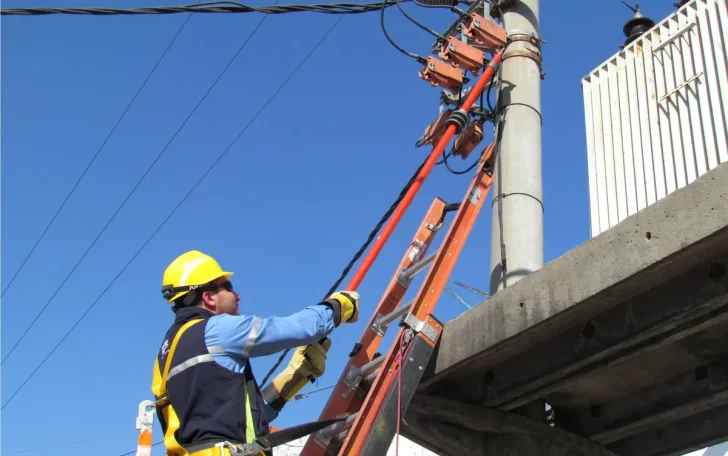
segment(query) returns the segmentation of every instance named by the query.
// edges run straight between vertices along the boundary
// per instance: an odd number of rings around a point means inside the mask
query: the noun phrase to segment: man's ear
[[[204,305],[208,305],[212,302],[214,295],[212,292],[208,291],[204,291],[201,293],[200,302]]]

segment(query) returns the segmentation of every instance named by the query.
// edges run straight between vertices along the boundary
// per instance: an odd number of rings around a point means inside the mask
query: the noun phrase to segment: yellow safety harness
[[[185,331],[195,324],[204,320],[202,319],[194,319],[184,324],[176,334],[171,345],[164,367],[164,371],[160,373],[158,357],[155,361],[153,376],[152,391],[156,399],[156,404],[167,424],[164,438],[164,442],[167,449],[167,455],[184,456],[224,456],[236,453],[230,450],[228,445],[217,445],[190,453],[176,441],[174,434],[180,427],[179,419],[174,409],[169,402],[167,394],[167,379],[178,342]],[[246,415],[246,443],[252,442],[256,439],[248,392],[246,383],[244,388]]]

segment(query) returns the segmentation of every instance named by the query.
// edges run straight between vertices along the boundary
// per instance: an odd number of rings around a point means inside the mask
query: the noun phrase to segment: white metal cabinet
[[[728,10],[725,0],[692,0],[583,78],[582,85],[584,100],[588,162],[591,234],[595,236],[679,188],[683,187],[728,159],[728,83]]]

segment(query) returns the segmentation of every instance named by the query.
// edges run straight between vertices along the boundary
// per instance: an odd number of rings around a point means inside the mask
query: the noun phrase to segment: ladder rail
[[[431,204],[394,273],[358,343],[356,343],[348,361],[320,416],[338,417],[348,413],[356,412],[361,405],[362,399],[355,394],[350,394],[352,389],[347,384],[346,378],[350,371],[359,369],[373,360],[384,335],[384,330],[391,322],[386,319],[398,308],[408,289],[408,282],[403,284],[400,278],[401,271],[411,267],[426,256],[428,250],[442,224],[446,203],[441,198],[435,198]],[[317,438],[308,438],[300,456],[324,456],[325,450],[320,444],[316,442]]]
[[[483,152],[481,165],[472,182],[444,239],[408,313],[403,319],[403,326],[399,331],[396,341],[401,341],[405,336],[407,331],[415,330],[416,335],[405,342],[403,349],[408,352],[413,346],[412,341],[425,341],[434,349],[442,330],[442,325],[431,315],[446,285],[450,275],[484,203],[494,178],[494,144],[490,144]],[[398,367],[395,365],[398,353],[396,349],[389,350],[378,376],[376,377],[356,418],[337,454],[350,456],[355,455],[363,456],[362,450],[370,438],[382,438],[382,431],[378,426],[376,434],[371,432],[373,424],[378,417],[388,393],[392,394],[392,388],[397,382]],[[412,392],[407,397],[403,396],[402,407],[406,411]],[[418,365],[419,370],[425,369]]]

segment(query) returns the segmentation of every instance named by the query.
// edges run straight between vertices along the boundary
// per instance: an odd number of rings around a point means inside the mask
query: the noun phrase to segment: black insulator
[[[429,7],[451,7],[456,6],[460,2],[457,0],[414,0],[415,4],[422,6]]]
[[[655,23],[651,18],[643,16],[640,11],[638,4],[634,7],[629,7],[634,11],[634,15],[631,19],[627,21],[623,27],[623,32],[626,38],[624,45],[626,46],[641,36],[655,25]]]
[[[457,109],[459,110],[454,111],[446,121],[446,125],[451,125],[451,124],[456,126],[456,134],[460,134],[462,130],[469,122],[469,114],[462,109]]]

